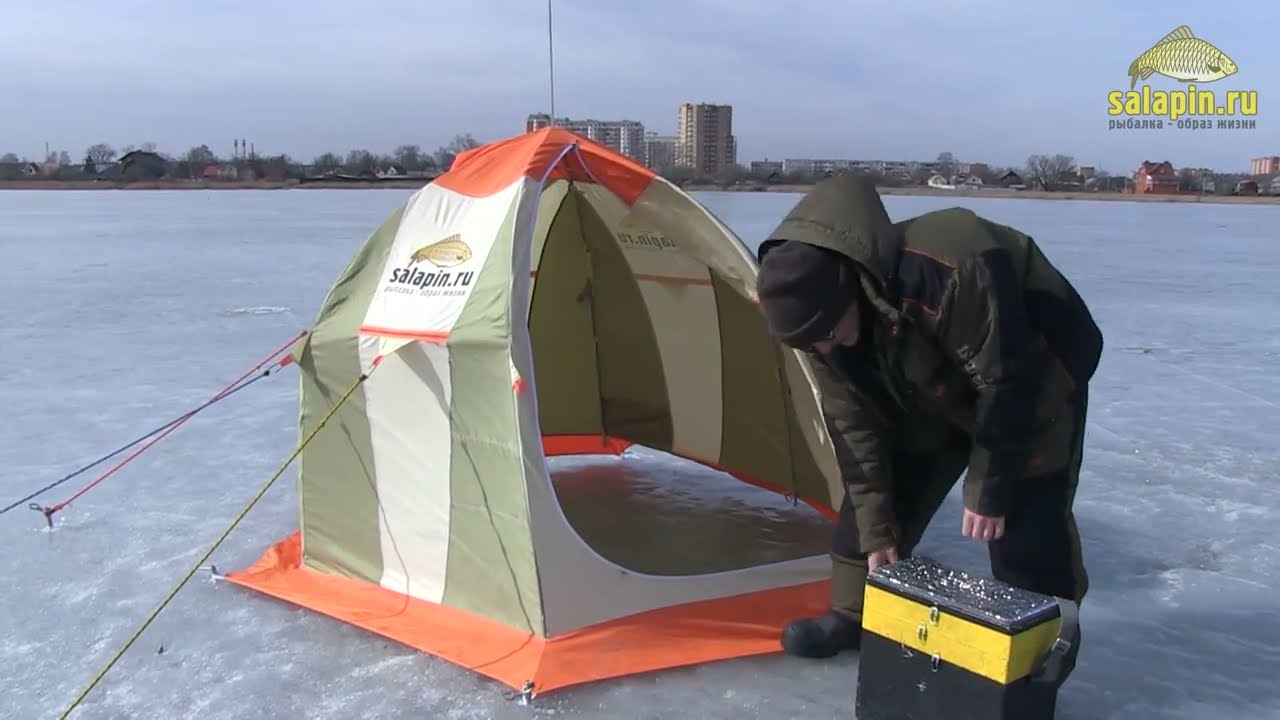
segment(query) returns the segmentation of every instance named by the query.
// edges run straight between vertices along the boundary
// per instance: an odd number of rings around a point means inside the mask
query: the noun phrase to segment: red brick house
[[[1167,161],[1159,162],[1144,161],[1134,174],[1134,192],[1138,194],[1177,194],[1179,190],[1179,178],[1171,163]]]

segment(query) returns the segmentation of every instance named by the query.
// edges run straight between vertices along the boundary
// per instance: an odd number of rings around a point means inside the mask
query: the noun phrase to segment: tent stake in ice
[[[205,563],[299,455],[343,405],[368,378],[369,373],[360,373],[356,380],[319,421],[311,432],[307,434],[289,456],[235,517],[215,541],[191,567],[183,577],[149,615],[60,716],[59,720],[65,720],[85,699],[118,662]],[[376,369],[378,358],[373,365]]]
[[[305,331],[274,351],[261,361],[223,388],[210,399],[195,408],[141,436],[129,443],[104,456],[0,509],[1,515],[61,485],[133,447],[153,437],[146,445],[90,483],[66,500],[49,507],[44,507],[37,503],[29,503],[29,508],[43,514],[48,525],[52,529],[52,516],[127,464],[185,422],[200,412],[272,373],[292,361],[292,355],[287,355],[255,377],[249,378],[307,335]]]

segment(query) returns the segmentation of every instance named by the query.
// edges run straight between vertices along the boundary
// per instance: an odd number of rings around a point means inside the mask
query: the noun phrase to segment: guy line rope
[[[191,567],[182,578],[153,610],[123,645],[72,702],[60,716],[60,720],[65,720],[86,698],[190,580],[273,485],[302,451],[380,364],[382,357],[377,357],[369,371],[361,373],[358,377],[309,433],[305,436],[288,457],[254,495],[213,543]]]

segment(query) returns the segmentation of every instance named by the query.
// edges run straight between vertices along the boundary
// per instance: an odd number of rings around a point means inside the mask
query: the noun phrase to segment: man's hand
[[[962,524],[962,532],[964,536],[971,539],[988,541],[997,540],[1003,536],[1005,527],[1005,517],[991,517],[980,515],[965,508],[963,515]]]
[[[886,549],[875,551],[867,555],[869,571],[875,571],[878,567],[896,562],[900,559],[898,551],[896,547],[891,547]]]

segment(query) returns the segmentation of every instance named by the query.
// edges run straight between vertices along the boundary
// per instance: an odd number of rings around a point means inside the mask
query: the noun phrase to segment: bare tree
[[[21,162],[21,160],[15,153],[6,153],[0,156],[0,164],[17,164]]]
[[[1055,190],[1076,165],[1073,156],[1061,154],[1051,155],[1031,155],[1027,161],[1027,179],[1034,184],[1038,184],[1045,190],[1050,191]]]
[[[374,171],[377,163],[377,159],[374,154],[367,150],[359,149],[349,151],[346,157],[344,164],[346,170],[354,174],[359,174]]]
[[[117,156],[117,151],[109,145],[104,143],[100,143],[89,147],[86,151],[86,158],[95,164],[108,163],[114,160]]]
[[[403,168],[407,171],[415,171],[423,169],[424,163],[424,155],[420,147],[415,144],[408,144],[397,147],[393,153],[393,158],[395,163]]]
[[[972,172],[972,165],[971,168],[971,175],[976,175],[985,184],[990,184],[996,182],[1000,174],[996,172],[992,167],[983,165],[976,172]]]
[[[144,152],[152,153],[156,152],[157,147],[156,143],[148,141],[149,142],[143,142],[138,149]]]
[[[285,154],[262,157],[259,163],[263,179],[274,181],[282,181],[289,177],[291,173],[291,168],[293,164],[291,158]]]
[[[314,172],[321,174],[332,172],[341,168],[343,163],[342,158],[334,153],[328,152],[322,154],[314,159],[312,163],[312,167]]]
[[[448,147],[459,153],[465,150],[473,149],[479,147],[480,143],[469,133],[461,133],[453,138]]]
[[[1184,168],[1177,171],[1179,182],[1179,189],[1183,191],[1202,192],[1213,182],[1213,171],[1202,169],[1192,169]],[[1261,187],[1266,181],[1266,176],[1254,178]]]
[[[479,147],[480,143],[474,139],[470,133],[456,135],[449,143],[437,149],[434,154],[436,165],[441,169],[447,171],[452,165],[457,155],[467,150]]]
[[[184,157],[184,161],[195,167],[206,166],[217,162],[217,157],[207,145],[203,144],[188,150]]]
[[[950,152],[943,151],[936,157],[937,173],[949,182],[952,177],[956,172],[957,168],[957,163],[954,155]]]

